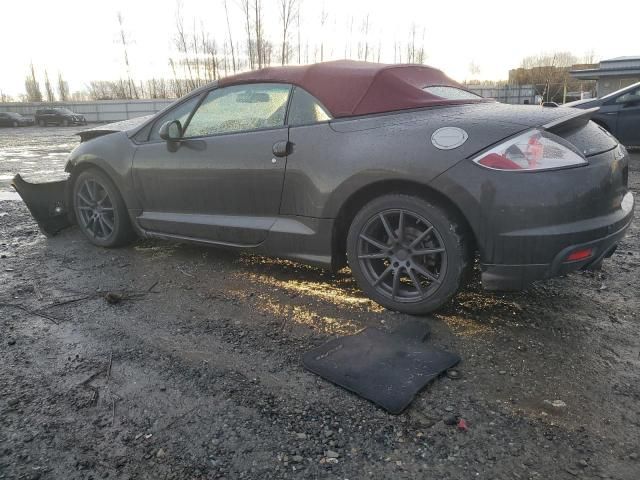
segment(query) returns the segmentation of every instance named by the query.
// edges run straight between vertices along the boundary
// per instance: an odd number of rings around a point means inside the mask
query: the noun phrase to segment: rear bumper
[[[604,259],[612,255],[619,241],[623,238],[633,219],[634,211],[634,195],[630,192],[625,195],[619,211],[607,216],[554,227],[542,233],[534,229],[529,236],[519,231],[519,238],[524,244],[535,245],[546,245],[554,249],[555,254],[551,263],[539,264],[482,264],[482,283],[485,290],[522,290],[535,281],[562,275],[581,269],[591,269],[598,268]],[[593,253],[588,259],[566,262],[567,257],[572,251],[591,248]]]

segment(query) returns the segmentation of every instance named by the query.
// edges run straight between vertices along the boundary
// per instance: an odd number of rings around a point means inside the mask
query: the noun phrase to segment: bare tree
[[[49,79],[47,70],[45,68],[45,90],[46,98],[47,102],[54,102],[55,100],[55,95],[53,87]]]
[[[30,102],[42,102],[42,94],[39,83],[36,78],[35,71],[33,64],[31,62],[30,67],[30,72],[27,76],[25,80],[26,100]]]
[[[282,24],[282,33],[281,56],[281,65],[285,65],[289,60],[289,40],[288,42],[289,31],[292,22],[298,15],[298,0],[279,0],[279,11]]]
[[[301,22],[300,5],[298,7],[298,13],[296,17],[297,35],[297,63],[301,65]],[[302,0],[300,0],[300,4],[301,3]]]
[[[254,70],[254,53],[252,36],[252,32],[251,11],[249,0],[240,0],[240,5],[243,11],[245,22],[245,27],[247,38],[247,49],[248,61],[249,69]]]
[[[469,72],[472,77],[479,74],[481,70],[479,66],[472,60],[469,65]]]
[[[517,70],[513,79],[514,83],[521,84],[533,84],[538,94],[546,101],[551,101],[561,93],[566,87],[567,82],[569,79],[569,68],[576,63],[576,57],[569,52],[555,52],[551,53],[545,53],[524,58],[521,65],[521,68]]]
[[[57,84],[58,96],[60,101],[64,102],[69,100],[69,90],[68,83],[63,79],[62,73],[58,72],[58,80]]]
[[[320,20],[321,34],[320,32],[321,37],[320,52],[320,62],[324,61],[324,27],[328,18],[328,13],[326,10],[326,6],[324,2],[323,3],[322,11],[321,13]]]
[[[176,1],[176,25],[177,33],[175,39],[175,43],[178,50],[183,56],[181,63],[188,73],[188,82],[189,90],[195,89],[197,85],[194,79],[191,64],[188,59],[189,51],[189,43],[186,31],[184,25],[184,20],[181,12],[182,4],[180,0]]]
[[[258,67],[259,69],[265,66],[265,42],[263,25],[262,6],[262,0],[254,0],[253,8],[254,10],[254,22],[256,45],[257,59]]]
[[[229,45],[231,53],[232,64],[232,68],[234,73],[236,72],[236,64],[235,49],[231,31],[227,2],[227,0],[224,0],[224,6],[226,18],[228,36],[229,40]],[[226,48],[224,48],[225,52],[224,56],[225,60],[225,75],[226,73],[226,59],[227,57],[226,52]]]
[[[365,20],[363,24],[363,32],[365,37],[364,42],[364,61],[368,61],[369,47],[369,14],[367,14]]]
[[[426,58],[424,42],[425,42],[426,27],[423,27],[422,32],[421,43],[415,58],[415,63],[422,64],[423,64]]]
[[[170,58],[169,60],[169,64],[172,70],[173,76],[173,80],[172,89],[175,96],[179,98],[183,96],[184,92],[182,88],[182,83],[178,77],[174,60]]]
[[[591,50],[586,51],[584,55],[581,60],[582,63],[587,64],[594,64],[595,62],[596,57],[595,52],[593,49],[589,49]]]
[[[120,40],[123,50],[123,54],[126,71],[127,76],[128,98],[138,98],[138,93],[137,93],[135,84],[132,79],[130,66],[128,54],[128,49],[129,41],[126,33],[124,27],[124,19],[120,11],[117,14],[117,18],[119,26],[119,32]]]

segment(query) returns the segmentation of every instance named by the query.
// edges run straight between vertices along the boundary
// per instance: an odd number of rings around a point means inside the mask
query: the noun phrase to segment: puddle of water
[[[17,192],[0,192],[0,201],[17,201],[22,200]]]

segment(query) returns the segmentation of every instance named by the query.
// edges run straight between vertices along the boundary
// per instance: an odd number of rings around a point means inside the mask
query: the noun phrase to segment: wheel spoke
[[[361,233],[363,234],[360,234],[360,238],[364,240],[368,243],[372,245],[381,250],[387,250],[388,246],[388,245],[383,244],[365,234]]]
[[[95,221],[95,219],[93,216],[89,216],[89,217],[86,222],[85,228],[88,230],[92,230],[92,226]]]
[[[418,291],[421,295],[424,293],[422,286],[415,275],[415,274],[411,268],[407,268],[408,275]]]
[[[392,290],[392,298],[394,301],[398,293],[400,284],[400,274],[401,270],[399,267],[394,273],[393,283]]]
[[[411,254],[413,256],[418,256],[431,255],[444,252],[446,250],[443,248],[434,248],[432,249],[413,250]]]
[[[92,185],[93,181],[92,183],[89,179],[85,183],[86,189],[90,199],[91,199],[91,202],[95,202],[96,198]]]
[[[114,225],[112,221],[105,216],[103,216],[101,217],[103,221],[110,230],[109,234],[110,233],[114,230]]]
[[[101,216],[98,217],[98,222],[101,232],[102,235],[100,236],[105,236],[107,235],[105,226],[106,226]]]
[[[426,238],[433,229],[433,226],[430,226],[424,231],[415,239],[412,242],[408,248],[412,248],[419,244],[420,242]]]
[[[79,191],[78,193],[78,197],[84,202],[88,205],[89,205],[93,202],[89,200],[81,193],[83,192]]]
[[[403,242],[404,238],[404,211],[400,210],[399,214],[398,227],[398,233],[397,237],[399,242]]]
[[[362,254],[357,257],[360,259],[381,259],[388,258],[388,254],[384,252],[379,252],[381,253]]]
[[[436,283],[440,283],[439,279],[434,275],[427,270],[422,266],[418,264],[414,264],[410,267],[413,269],[423,276]]]
[[[384,214],[381,213],[378,215],[381,221],[388,236],[389,240],[393,241],[397,239],[396,238]]]
[[[394,268],[390,265],[389,265],[376,280],[373,285],[373,286],[377,286],[393,269]]]

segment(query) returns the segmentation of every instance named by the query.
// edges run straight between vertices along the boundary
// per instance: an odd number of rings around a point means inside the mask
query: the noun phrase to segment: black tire
[[[15,120],[12,124],[13,127],[16,128],[19,126],[18,122],[16,121]]]
[[[122,246],[129,243],[136,237],[132,228],[125,203],[115,185],[107,175],[98,169],[91,168],[80,173],[75,179],[73,186],[73,205],[76,222],[83,233],[93,244],[103,247],[110,248]]]
[[[70,124],[68,119],[63,119],[60,124],[65,127],[68,127],[69,125]]]
[[[38,124],[40,127],[44,127],[46,126],[46,122],[44,120],[40,120],[39,119]]]
[[[372,300],[389,309],[410,314],[423,314],[436,310],[451,299],[463,283],[471,266],[472,253],[469,240],[455,214],[447,209],[418,197],[400,194],[390,194],[373,200],[365,205],[353,219],[347,236],[347,258],[353,275],[360,287]]]

